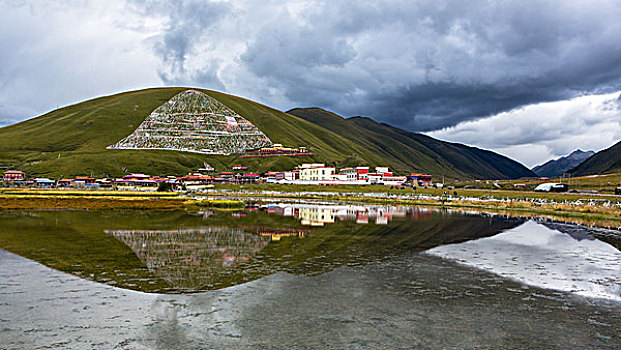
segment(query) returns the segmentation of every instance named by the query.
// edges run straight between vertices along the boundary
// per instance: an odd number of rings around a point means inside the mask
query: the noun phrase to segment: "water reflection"
[[[504,348],[620,348],[621,306],[619,295],[621,257],[618,250],[598,240],[579,227],[547,225],[499,216],[390,207],[318,206],[312,215],[304,214],[305,205],[255,206],[239,212],[208,211],[201,213],[173,212],[44,212],[0,213],[0,326],[0,347],[11,349],[54,347],[80,349],[103,348],[135,349],[206,348]],[[586,299],[576,294],[606,298]]]
[[[254,256],[269,243],[271,236],[264,234],[258,234],[246,231],[242,228],[222,227],[210,227],[170,230],[104,230],[128,246],[147,267],[151,271],[179,290],[197,290],[204,286],[213,287],[217,282],[218,278],[223,272],[236,266]]]
[[[554,225],[541,225],[531,220],[522,225],[494,236],[457,244],[447,245],[431,249],[428,253],[450,259],[513,279],[531,285],[570,292],[585,296],[614,299],[621,301],[621,252],[612,246],[594,238],[584,231],[564,229],[565,233],[555,229]]]
[[[379,225],[385,225],[395,219],[404,219],[417,220],[431,217],[431,211],[425,208],[398,206],[349,205],[328,205],[283,203],[260,206],[261,209],[270,214],[274,214],[282,216],[295,217],[299,219],[302,225],[315,226],[322,226],[335,223],[337,219],[341,221],[350,221],[359,224],[366,224],[373,223]]]
[[[241,348],[245,349],[372,348],[392,349],[403,348],[561,349],[588,348],[618,349],[621,345],[620,320],[621,304],[606,300],[590,301],[567,294],[528,286],[499,276],[427,254],[410,254],[358,267],[344,267],[316,277],[278,273],[237,287],[189,295],[171,295],[139,293],[95,283],[44,267],[37,263],[0,250],[0,325],[0,344],[7,349],[63,348],[80,349],[172,349]]]
[[[439,245],[490,236],[521,223],[520,219],[403,207],[300,205],[253,206],[242,212],[211,211],[202,213],[172,212],[89,212],[72,211],[9,213],[0,213],[0,247],[59,270],[102,283],[141,291],[167,293],[195,292],[242,284],[280,271],[306,275],[318,275],[344,265],[357,266],[387,259],[408,252],[422,251]]]

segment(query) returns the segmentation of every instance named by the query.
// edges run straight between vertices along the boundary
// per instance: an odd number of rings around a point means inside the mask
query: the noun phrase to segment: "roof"
[[[22,171],[13,170],[9,170],[9,171],[4,172],[4,174],[24,174],[24,172]]]
[[[135,174],[131,174],[123,176],[123,178],[150,178],[150,175],[143,174],[137,173],[133,173]]]

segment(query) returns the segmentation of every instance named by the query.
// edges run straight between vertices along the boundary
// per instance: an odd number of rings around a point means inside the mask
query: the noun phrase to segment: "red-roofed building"
[[[137,173],[133,173],[135,174],[131,174],[123,176],[123,179],[126,180],[148,180],[152,177],[150,176],[145,174]]]
[[[17,171],[11,170],[4,172],[3,180],[9,182],[18,181],[24,181],[26,178],[25,173],[22,171]]]
[[[247,173],[249,174],[245,174],[239,178],[239,181],[242,183],[254,183],[259,182],[261,176],[259,174],[253,173]]]
[[[81,182],[86,184],[90,184],[95,182],[96,180],[95,178],[86,176],[76,176],[73,180],[74,183]]]
[[[407,176],[407,180],[413,184],[411,185],[418,186],[431,186],[432,184],[432,175],[426,174],[418,174],[414,173]]]

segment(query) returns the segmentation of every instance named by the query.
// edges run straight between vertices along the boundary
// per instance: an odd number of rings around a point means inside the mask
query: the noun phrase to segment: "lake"
[[[621,258],[619,232],[490,214],[393,206],[369,206],[326,203],[273,203],[249,205],[244,210],[191,212],[179,211],[43,211],[0,212],[0,349],[48,348],[97,349],[243,348],[390,348],[619,348],[621,344]]]

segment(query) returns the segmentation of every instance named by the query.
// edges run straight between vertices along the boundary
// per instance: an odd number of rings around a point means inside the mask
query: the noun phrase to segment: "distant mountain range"
[[[590,157],[596,153],[593,151],[583,151],[579,149],[566,156],[553,160],[551,160],[541,165],[537,166],[532,169],[537,175],[551,178],[561,176],[573,169]]]
[[[379,123],[369,118],[361,117],[344,118],[331,112],[318,108],[296,108],[287,112],[327,129],[379,155],[396,170],[401,171],[412,169],[421,172],[429,172],[436,175],[444,174],[449,177],[486,179],[495,178],[515,178],[526,177],[535,175],[521,164],[506,157],[493,152],[460,144],[441,141],[425,135],[409,132],[383,123]]]
[[[621,173],[621,142],[619,142],[614,145],[604,150],[598,152],[583,162],[575,168],[570,171],[573,176],[581,176],[599,174]]]
[[[192,103],[209,100],[211,105],[207,110],[220,111],[211,117],[195,112],[179,126],[167,125],[179,118],[158,114],[166,109],[157,109],[188,88],[156,88],[122,93],[98,98],[62,108],[32,119],[0,129],[0,169],[20,169],[32,176],[65,177],[79,175],[118,176],[132,172],[142,172],[154,175],[177,175],[186,174],[208,163],[221,171],[240,163],[255,172],[292,169],[302,162],[320,162],[341,167],[348,166],[388,166],[401,174],[412,172],[430,173],[438,178],[454,179],[458,178],[507,179],[535,176],[533,172],[519,163],[497,153],[459,144],[446,142],[360,117],[346,119],[318,108],[294,109],[286,113],[243,98],[208,90],[193,89],[207,95],[216,102],[206,99],[182,99],[178,108],[182,110]],[[259,135],[254,126],[272,142],[294,147],[305,146],[313,156],[291,157],[241,158],[242,154],[206,154],[157,149],[107,149],[111,144],[128,148],[152,148],[217,147],[227,144],[222,153],[247,147],[248,141],[246,134]],[[149,141],[148,137],[163,137],[170,134],[170,140],[156,143]],[[207,147],[208,138],[217,133],[222,134]],[[196,135],[207,137],[203,143]],[[223,110],[227,111],[225,116],[218,115]]]

